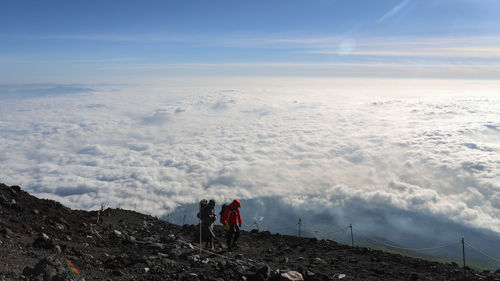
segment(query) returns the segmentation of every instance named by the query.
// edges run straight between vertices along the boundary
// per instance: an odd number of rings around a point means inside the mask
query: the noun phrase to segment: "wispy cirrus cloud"
[[[324,54],[341,54],[371,56],[457,57],[468,58],[500,58],[500,35],[432,37],[428,36],[401,36],[397,37],[348,35],[329,36],[325,35],[309,36],[301,36],[290,34],[249,34],[241,33],[210,35],[177,35],[157,33],[153,34],[60,34],[14,35],[4,34],[0,37],[30,40],[65,40],[88,41],[133,42],[140,44],[159,43],[181,43],[201,47],[213,46],[231,48],[255,48],[260,49],[264,48],[291,50],[298,50],[305,53]],[[353,51],[346,53],[342,53],[342,48],[347,42]]]
[[[394,37],[296,36],[288,34],[239,34],[184,36],[160,34],[115,35],[97,34],[95,35],[39,35],[18,37],[33,40],[59,40],[108,41],[114,43],[125,42],[172,49],[168,53],[185,52],[171,46],[180,44],[198,50],[193,60],[189,54],[180,59],[142,53],[125,53],[118,57],[107,56],[103,57],[97,54],[82,54],[78,53],[67,58],[55,56],[47,58],[37,55],[20,57],[16,55],[0,57],[0,63],[13,66],[20,72],[26,72],[26,66],[35,66],[28,69],[36,74],[43,71],[38,77],[44,76],[47,68],[62,72],[60,76],[67,75],[67,64],[73,64],[72,68],[80,77],[83,72],[89,77],[93,75],[101,77],[102,73],[118,76],[126,74],[130,76],[153,75],[227,75],[260,76],[264,75],[281,76],[312,76],[397,77],[429,77],[475,79],[495,79],[499,76],[500,50],[500,36],[438,37]],[[210,58],[199,56],[200,50],[217,49],[221,50],[220,55]],[[258,55],[250,59],[244,54],[250,50]],[[281,55],[270,58],[267,52],[277,52]],[[4,72],[5,76],[12,76],[11,72]]]

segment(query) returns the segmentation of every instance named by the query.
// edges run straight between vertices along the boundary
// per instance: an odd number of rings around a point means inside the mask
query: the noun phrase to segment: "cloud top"
[[[118,92],[99,88],[99,95],[53,96],[42,94],[26,99],[2,96],[0,128],[0,179],[8,184],[19,184],[38,195],[59,200],[74,208],[95,209],[103,202],[161,216],[173,211],[176,207],[208,197],[222,201],[234,198],[249,199],[276,197],[288,198],[290,208],[306,209],[313,205],[324,210],[345,207],[348,202],[357,202],[366,208],[398,210],[452,221],[456,223],[500,233],[500,188],[498,181],[500,174],[499,155],[500,101],[496,95],[480,89],[491,89],[489,82],[474,82],[465,88],[452,82],[433,92],[407,87],[405,93],[384,93],[388,82],[396,89],[401,81],[355,80],[351,86],[338,88],[326,87],[318,79],[285,86],[268,85],[257,87],[224,88],[190,89],[161,88],[163,90],[125,88]],[[470,94],[469,89],[478,89],[478,93]]]

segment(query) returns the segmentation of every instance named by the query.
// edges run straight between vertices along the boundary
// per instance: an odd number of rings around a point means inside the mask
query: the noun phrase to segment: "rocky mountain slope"
[[[361,247],[351,247],[328,240],[318,240],[314,238],[302,238],[256,231],[242,232],[238,249],[229,252],[222,243],[224,232],[219,226],[215,229],[218,240],[215,251],[200,251],[196,238],[196,227],[191,225],[180,226],[132,211],[117,209],[107,209],[103,211],[90,211],[72,210],[55,201],[39,199],[26,193],[19,187],[0,184],[0,280],[198,280],[202,281],[257,280],[305,280],[309,281],[338,280],[463,280],[463,269],[454,263],[445,264],[407,257]],[[500,270],[493,272],[486,271],[480,272],[466,267],[467,280],[500,280]]]

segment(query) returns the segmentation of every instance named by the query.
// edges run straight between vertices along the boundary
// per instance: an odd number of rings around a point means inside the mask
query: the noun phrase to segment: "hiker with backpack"
[[[216,215],[214,209],[216,201],[212,199],[208,202],[204,198],[200,203],[200,211],[197,216],[201,222],[201,240],[205,242],[205,246],[210,249],[214,249],[214,243],[213,243],[215,235],[213,231],[213,224],[216,220]]]
[[[242,221],[239,208],[241,207],[241,202],[236,199],[229,205],[224,205],[227,207],[223,208],[221,218],[221,222],[224,226],[224,229],[227,230],[226,238],[227,242],[227,246],[229,250],[234,249],[232,248],[238,247],[237,242],[240,235],[240,228],[242,224]]]

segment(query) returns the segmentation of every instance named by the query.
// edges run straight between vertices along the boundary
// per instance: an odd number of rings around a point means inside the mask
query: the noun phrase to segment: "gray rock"
[[[247,278],[248,281],[267,281],[270,276],[271,270],[269,266],[265,264],[261,264],[263,265],[257,265],[253,267],[245,274]]]
[[[165,247],[165,245],[161,243],[153,243],[149,245],[149,248],[152,249],[159,250],[163,250]]]
[[[195,262],[197,262],[201,261],[201,259],[199,255],[197,254],[195,255],[190,256],[189,255],[188,260]]]
[[[52,280],[50,281],[60,280],[61,281],[68,280],[65,271],[63,264],[57,258],[53,256],[48,257],[41,260],[36,264],[34,268],[27,267],[23,270],[23,274],[30,280]]]
[[[268,280],[275,281],[304,281],[304,278],[302,274],[296,271],[279,271],[279,270],[274,273],[274,275]]]

